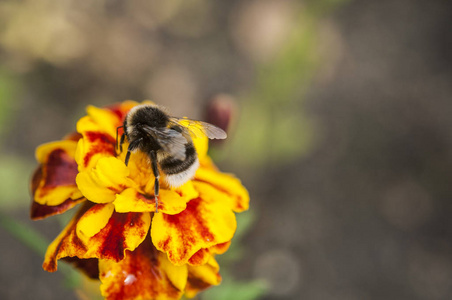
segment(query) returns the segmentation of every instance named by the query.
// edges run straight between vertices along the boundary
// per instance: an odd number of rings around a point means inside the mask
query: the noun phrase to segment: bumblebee
[[[160,173],[165,174],[165,180],[168,185],[172,187],[177,187],[185,183],[193,177],[199,165],[197,153],[192,141],[191,134],[196,136],[196,132],[200,131],[210,139],[225,139],[227,136],[225,131],[211,124],[205,122],[184,118],[180,118],[169,116],[160,106],[149,104],[144,104],[133,107],[126,116],[122,126],[117,128],[116,143],[118,148],[118,133],[120,128],[123,128],[123,133],[120,138],[119,145],[120,152],[122,152],[123,145],[126,139],[129,143],[125,160],[126,167],[127,166],[132,152],[141,151],[149,157],[155,178],[154,191],[156,206],[156,212],[158,212],[159,181]],[[180,123],[184,120],[184,126]]]

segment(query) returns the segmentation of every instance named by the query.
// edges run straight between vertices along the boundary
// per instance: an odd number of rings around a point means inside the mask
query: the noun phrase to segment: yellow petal
[[[63,140],[49,143],[39,146],[36,151],[36,158],[42,164],[34,174],[32,181],[32,191],[34,202],[40,205],[51,206],[57,206],[70,199],[75,200],[83,197],[76,185],[75,178],[77,174],[77,165],[74,159],[74,155],[77,142],[70,140]]]
[[[195,147],[196,151],[198,155],[199,160],[201,161],[207,156],[208,146],[208,139],[207,137],[202,135],[203,136],[192,136],[192,140]]]
[[[150,299],[161,300],[180,299],[186,286],[187,278],[187,267],[183,266],[177,267],[170,263],[167,259],[165,254],[160,252],[155,249],[150,240],[145,240],[134,252],[127,252],[126,258],[122,261],[118,263],[101,260],[99,263],[100,279],[102,283],[101,288],[102,295],[108,300]]]
[[[78,142],[71,140],[63,140],[59,141],[56,141],[43,144],[37,147],[36,151],[35,152],[35,156],[38,162],[41,163],[46,163],[49,155],[56,150],[59,149],[66,153],[73,161],[74,157],[75,151],[77,143]]]
[[[189,181],[184,184],[174,189],[174,190],[182,196],[187,198],[190,200],[198,197],[199,193],[198,192],[195,188],[192,182],[193,181]]]
[[[42,205],[52,206],[56,206],[62,203],[68,199],[79,199],[83,196],[77,188],[78,187],[66,186],[61,186],[57,187],[53,187],[52,189],[38,189],[35,194],[35,202]]]
[[[129,171],[123,162],[114,157],[101,157],[94,168],[82,171],[78,174],[76,179],[77,185],[80,190],[86,198],[93,202],[100,203],[104,203],[113,202],[118,194],[122,192],[126,188],[133,185],[133,183],[128,177]]]
[[[195,175],[195,181],[205,182],[211,185],[217,189],[221,191],[230,196],[232,200],[231,204],[231,208],[236,212],[241,212],[247,210],[249,207],[249,194],[242,184],[240,180],[232,175],[205,168],[199,168]]]
[[[102,205],[95,205],[84,214],[77,223],[76,230],[77,235],[84,243],[88,243],[90,238],[101,231],[107,224],[114,211],[114,206],[111,204],[106,204]]]
[[[222,254],[226,252],[229,248],[231,243],[230,241],[225,243],[219,244],[218,244],[210,248],[209,247],[209,251],[213,254]]]
[[[143,195],[132,188],[128,188],[116,196],[116,199],[113,203],[117,212],[155,212],[155,200],[153,195],[151,196]],[[161,188],[159,198],[159,212],[170,214],[176,214],[184,210],[188,201],[186,198],[182,197],[174,191],[162,189]]]
[[[192,255],[188,261],[188,264],[192,266],[198,266],[203,265],[207,263],[211,256],[209,249],[203,248],[199,250],[193,255]]]
[[[188,273],[187,266],[177,266],[171,263],[168,259],[166,254],[158,251],[158,257],[162,270],[165,270],[167,275],[169,279],[176,288],[180,290],[184,290],[187,282],[187,277]],[[152,242],[149,238],[149,244],[155,249],[154,245],[152,245]]]
[[[221,282],[221,278],[218,273],[220,268],[216,260],[212,257],[210,257],[209,261],[205,264],[201,266],[189,266],[188,269],[190,276],[194,277],[203,281],[208,284],[213,285],[217,285]]]
[[[51,272],[56,271],[57,267],[57,260],[67,257],[77,257],[81,259],[95,258],[112,260],[117,261],[124,259],[126,250],[132,251],[140,245],[147,235],[150,226],[151,218],[149,213],[132,213],[122,214],[114,212],[108,220],[108,222],[103,228],[99,229],[104,222],[105,216],[108,215],[108,209],[104,206],[112,206],[112,204],[103,205],[98,204],[91,207],[87,202],[80,210],[70,223],[50,245],[47,250],[43,266],[44,269]],[[98,218],[94,215],[96,211],[101,212],[102,216]],[[90,224],[88,220],[93,220],[92,226],[96,229],[88,229]],[[80,219],[85,219],[79,227],[78,225]],[[88,236],[94,234],[91,238]]]
[[[77,256],[76,249],[79,249],[74,242],[72,246],[70,241],[74,240],[75,232],[75,227],[78,220],[88,208],[89,206],[85,204],[78,212],[70,222],[51,244],[48,246],[43,264],[43,269],[49,272],[55,272],[57,269],[57,262],[60,258],[70,256]]]
[[[155,211],[155,202],[153,196],[149,196],[143,195],[138,192],[133,188],[128,188],[117,195],[115,201],[113,202],[116,211],[121,213],[128,212],[151,212]]]
[[[236,221],[234,213],[229,208],[218,202],[214,201],[206,201],[200,197],[189,202],[186,209],[182,212],[176,215],[169,215],[161,213],[154,215],[152,223],[151,232],[152,240],[157,249],[167,253],[170,261],[177,265],[185,264],[196,252],[203,248],[208,248],[212,246],[230,241],[236,229]]]
[[[177,214],[184,210],[186,207],[187,202],[197,197],[198,193],[194,187],[192,182],[190,181],[183,185],[172,190],[164,189],[160,188],[159,201],[159,212],[172,215]],[[133,188],[129,188],[117,195],[115,200],[113,203],[117,212],[155,212],[155,201],[153,193],[153,185],[146,187],[146,190],[152,190],[152,194],[147,194],[140,192]],[[153,182],[153,178],[149,181]]]
[[[31,218],[32,220],[36,220],[43,219],[47,217],[63,213],[80,203],[85,201],[87,199],[83,197],[75,200],[69,199],[68,199],[60,204],[52,206],[47,205],[43,205],[33,201],[31,208]]]
[[[102,130],[110,135],[115,138],[116,134],[117,127],[122,125],[120,120],[117,115],[110,110],[94,107],[96,106],[88,105],[87,110],[88,116],[92,118],[92,119]]]
[[[215,259],[212,256],[207,263],[203,265],[199,266],[188,266],[188,280],[186,288],[186,295],[188,298],[192,298],[199,292],[213,285],[218,285],[221,281],[221,277],[219,273],[219,266]]]
[[[77,131],[81,133],[83,137],[77,145],[75,157],[80,171],[91,168],[97,163],[97,160],[103,157],[112,157],[116,155],[115,146],[116,141],[115,136],[108,133],[91,118],[86,116],[77,121]]]
[[[192,266],[200,266],[205,264],[216,254],[222,254],[227,251],[231,243],[230,241],[224,243],[218,244],[209,248],[203,248],[198,251],[188,260],[188,264]]]
[[[89,239],[88,245],[90,249],[87,254],[90,257],[96,257],[102,259],[111,259],[115,261],[123,260],[126,250],[132,251],[140,245],[146,237],[151,223],[151,217],[149,213],[118,213],[114,212],[105,227],[98,233]]]

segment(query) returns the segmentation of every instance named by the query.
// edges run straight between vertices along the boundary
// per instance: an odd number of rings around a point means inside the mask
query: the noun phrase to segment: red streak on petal
[[[154,205],[155,207],[155,198],[153,195],[143,194],[137,192],[135,197],[146,203],[150,205]],[[164,203],[160,202],[159,203],[159,209],[161,210],[165,210],[165,208]]]
[[[115,140],[109,135],[105,133],[92,131],[89,131],[85,133],[85,134],[89,142],[97,142],[110,144],[114,146],[115,142]]]
[[[210,254],[208,250],[204,248],[203,248],[198,251],[189,259],[189,263],[193,265],[200,265],[207,262],[208,257],[205,257]]]
[[[204,219],[202,213],[202,204],[201,206],[202,199],[198,198],[192,200],[187,203],[187,208],[179,214],[175,215],[164,215],[165,220],[168,224],[170,226],[176,229],[179,234],[178,240],[183,241],[183,246],[178,248],[183,252],[178,253],[183,257],[187,255],[187,251],[200,242],[197,239],[201,236],[202,241],[214,241],[215,237],[209,230],[208,225]],[[168,249],[168,245],[172,239],[168,238],[163,242],[163,249]]]
[[[119,184],[118,187],[113,187],[111,186],[107,187],[107,189],[112,191],[116,193],[117,194],[121,193],[123,190],[127,188],[127,186],[122,184]]]
[[[136,197],[145,202],[150,203],[155,203],[155,199],[154,196],[153,196],[146,194],[142,194],[137,192],[136,195]]]
[[[64,141],[65,140],[77,141],[82,138],[82,135],[80,133],[76,132],[73,132],[64,137]]]
[[[63,150],[58,148],[54,150],[48,155],[46,163],[42,164],[37,168],[32,177],[31,186],[32,195],[34,196],[38,188],[41,187],[39,196],[44,196],[51,190],[59,187],[60,186],[72,186],[76,187],[75,179],[78,172],[77,165],[74,159]]]
[[[113,275],[115,278],[115,282],[109,286],[106,292],[108,300],[117,300],[143,298],[147,299],[164,298],[163,295],[168,297],[164,299],[178,299],[180,296],[180,292],[171,282],[168,278],[165,272],[161,269],[161,265],[158,256],[158,252],[153,245],[149,237],[147,237],[134,252],[128,252],[125,260],[121,261],[121,272]],[[107,274],[100,274],[103,277]]]
[[[225,189],[220,186],[214,184],[208,181],[202,180],[198,178],[196,178],[196,181],[208,184],[214,187],[218,190],[228,195],[235,197],[235,195],[230,193],[227,189]],[[242,204],[242,197],[238,196],[237,197],[237,201],[234,202],[236,210],[244,210],[244,206]]]
[[[120,109],[120,106],[111,106],[106,108],[108,109],[117,116],[120,121],[123,121],[127,112],[124,111]]]
[[[198,278],[195,277],[190,274],[188,276],[188,283],[190,284],[191,288],[195,289],[199,291],[203,290],[211,286],[207,283]]]
[[[32,204],[31,211],[31,219],[36,220],[42,219],[46,217],[52,216],[58,214],[60,214],[64,212],[78,204],[80,202],[84,200],[85,199],[76,199],[78,200],[67,199],[67,200],[60,204],[56,206],[51,206],[38,204],[37,202],[33,202]]]
[[[99,241],[102,241],[101,251],[101,257],[107,259],[113,259],[118,262],[124,258],[124,251],[128,246],[126,243],[125,231],[131,227],[137,226],[142,228],[143,222],[141,219],[141,213],[118,213],[114,212],[106,226],[98,233],[91,239],[99,239]],[[143,234],[140,238],[144,238],[145,232]]]
[[[50,153],[46,165],[45,163],[43,169],[44,173],[44,178],[45,182],[43,188],[51,188],[59,186],[76,185],[75,179],[78,172],[77,165],[74,159],[69,156],[63,149],[56,149]]]
[[[230,246],[231,242],[232,241],[228,241],[228,242],[218,244],[214,246],[213,251],[214,253],[218,254],[222,254],[228,250]]]
[[[57,258],[60,253],[86,253],[86,247],[74,232],[78,222],[74,221],[70,227],[66,229],[68,233],[59,243],[55,251],[52,255],[53,259],[48,262],[47,265],[43,266],[46,271],[53,272],[57,270]],[[90,202],[85,202],[85,203],[76,214],[73,219],[74,220],[79,220],[84,213],[91,208],[93,204]]]
[[[204,240],[208,240],[211,241],[214,239],[214,235],[209,231],[209,228],[204,219],[201,211],[202,207],[199,207],[202,201],[200,198],[193,200],[188,203],[187,208],[184,212],[187,212],[193,220],[197,220],[194,224],[197,232],[202,236]]]
[[[94,279],[98,279],[99,277],[99,273],[98,260],[97,258],[81,259],[77,257],[64,257],[63,260],[74,265],[74,267],[75,267],[81,270],[90,278]]]
[[[98,132],[89,131],[84,134],[90,143],[91,143],[89,151],[85,154],[84,161],[84,166],[87,167],[93,155],[100,153],[110,154],[112,156],[116,156],[115,149],[115,139],[109,135],[104,133]]]

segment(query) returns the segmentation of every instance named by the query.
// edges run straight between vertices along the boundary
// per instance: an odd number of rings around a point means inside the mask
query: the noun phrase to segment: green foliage
[[[0,154],[0,188],[2,191],[0,198],[0,208],[7,209],[22,207],[29,204],[29,189],[28,182],[32,169],[31,163],[16,155],[10,155]],[[20,88],[20,83],[17,78],[5,69],[0,69],[0,138],[4,138],[5,134],[12,129],[8,126],[15,116],[14,112],[20,103],[18,103],[18,96]],[[2,145],[0,143],[0,150]]]
[[[12,155],[0,155],[0,165],[2,166],[0,169],[0,189],[2,193],[0,197],[0,209],[7,210],[18,208],[26,208],[30,203],[29,181],[34,165],[30,162],[18,156]]]
[[[280,52],[272,61],[259,65],[257,71],[258,75],[256,85],[244,98],[241,116],[244,116],[240,121],[232,156],[249,165],[257,165],[270,162],[279,162],[292,159],[307,152],[312,142],[312,128],[311,121],[304,112],[301,106],[304,94],[318,64],[316,45],[316,19],[307,14],[305,10],[300,9],[294,25]]]
[[[246,283],[235,281],[227,276],[223,281],[220,286],[212,288],[206,291],[202,294],[201,299],[220,300],[250,300],[257,299],[265,294],[267,288],[265,284],[261,281],[256,280]]]
[[[4,69],[0,69],[0,136],[4,134],[4,133],[8,127],[7,125],[13,116],[13,112],[14,108],[18,106],[18,95],[20,88],[20,83],[11,73]]]
[[[311,0],[300,6],[294,5],[294,9],[298,9],[295,21],[281,49],[274,59],[257,66],[257,74],[256,85],[242,95],[241,120],[236,128],[240,128],[235,137],[230,155],[231,159],[241,165],[254,166],[285,163],[310,152],[314,145],[314,122],[308,115],[303,106],[304,96],[315,74],[322,62],[319,49],[319,26],[322,17],[349,0],[329,0],[315,1]]]
[[[48,241],[38,232],[29,226],[22,223],[10,217],[6,214],[0,212],[0,226],[4,228],[8,232],[18,240],[31,249],[40,255],[44,256],[48,245]]]

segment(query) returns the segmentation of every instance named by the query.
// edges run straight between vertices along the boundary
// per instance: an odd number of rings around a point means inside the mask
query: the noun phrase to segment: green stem
[[[5,214],[0,212],[0,226],[2,227],[18,240],[34,251],[43,256],[44,256],[48,245],[48,241],[38,232],[29,226],[26,225]]]
[[[26,225],[3,213],[0,212],[0,227],[2,227],[14,237],[28,247],[40,255],[44,257],[47,248],[49,243],[41,234],[29,226]],[[79,286],[81,277],[79,273],[72,268],[66,264],[59,264],[59,271],[65,276],[66,280],[66,285],[71,288]]]

